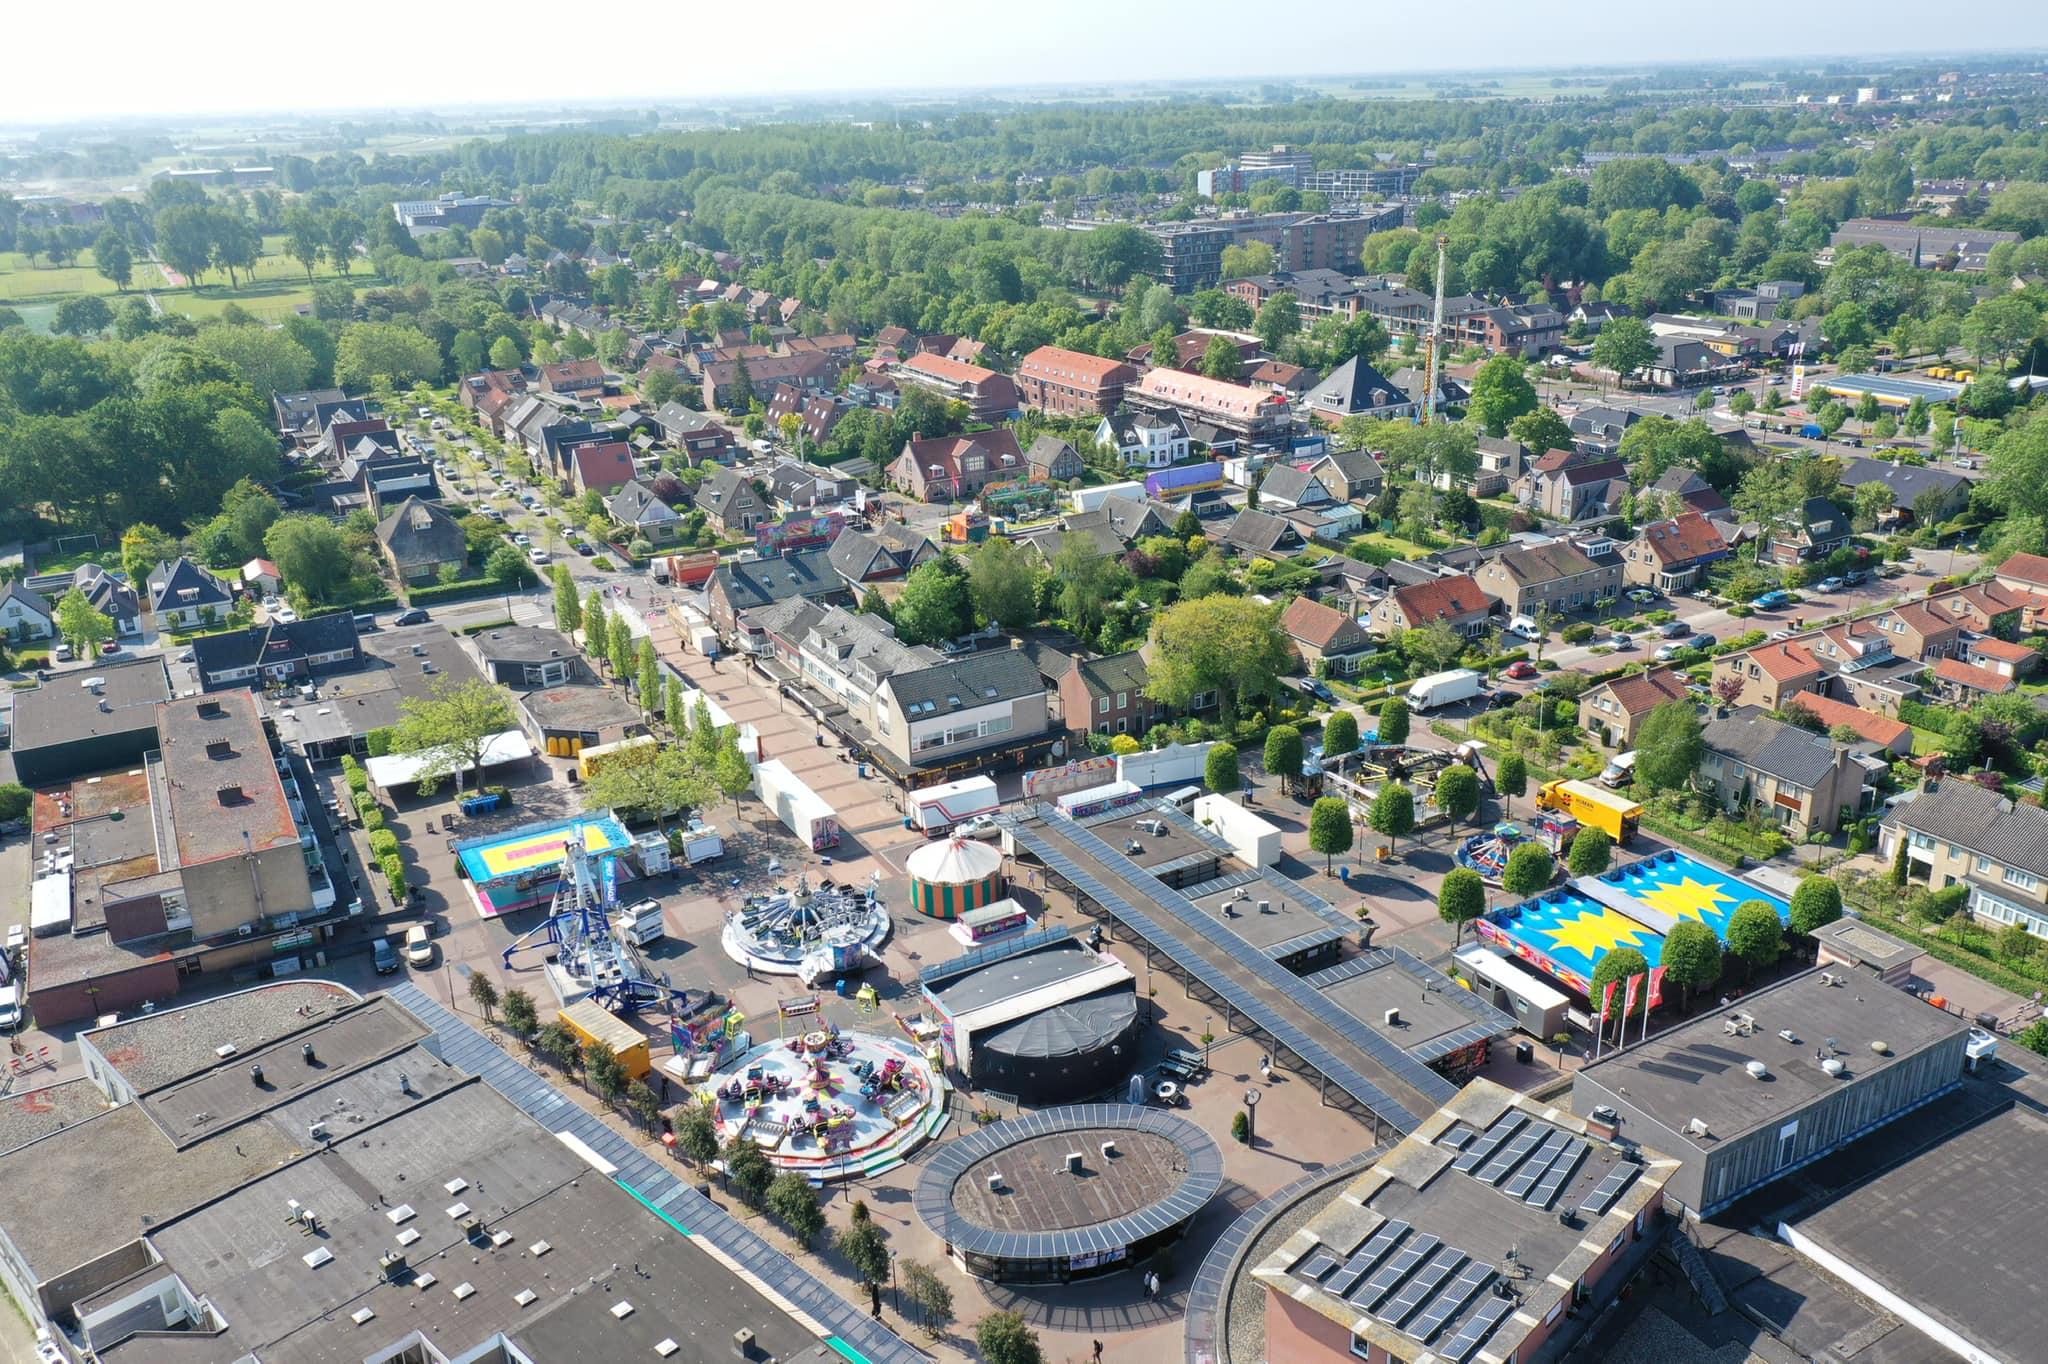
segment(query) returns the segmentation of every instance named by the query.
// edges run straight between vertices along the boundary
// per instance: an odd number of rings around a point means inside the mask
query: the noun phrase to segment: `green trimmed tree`
[[[1573,838],[1567,862],[1569,873],[1574,876],[1599,876],[1611,866],[1613,841],[1604,830],[1583,826]]]
[[[1469,765],[1459,763],[1447,767],[1439,773],[1435,788],[1436,803],[1454,828],[1477,812],[1482,795],[1476,771]]]
[[[721,1155],[726,1167],[726,1175],[732,1187],[750,1204],[759,1203],[776,1176],[774,1169],[755,1142],[735,1137],[722,1148]]]
[[[661,713],[663,698],[662,678],[655,649],[651,637],[642,637],[638,643],[636,666],[636,689],[641,708],[651,717]]]
[[[1744,962],[1746,974],[1775,963],[1784,947],[1781,923],[1776,910],[1766,901],[1750,900],[1739,905],[1730,919],[1727,931],[1727,949]]]
[[[1503,872],[1502,887],[1507,894],[1524,899],[1537,895],[1548,888],[1555,874],[1555,865],[1549,852],[1538,843],[1526,842],[1515,846],[1510,853]]]
[[[1637,736],[1636,779],[1654,791],[1682,791],[1690,785],[1704,749],[1702,729],[1697,706],[1691,700],[1675,700],[1660,704],[1645,718]]]
[[[1404,699],[1397,696],[1390,696],[1381,704],[1378,717],[1377,743],[1395,744],[1406,743],[1410,730],[1410,712]]]
[[[1389,839],[1389,846],[1396,846],[1400,838],[1413,832],[1416,826],[1413,791],[1406,785],[1398,782],[1390,782],[1383,786],[1369,810],[1368,823],[1373,830]]]
[[[1667,935],[1661,962],[1666,979],[1681,986],[1689,1003],[1693,991],[1710,987],[1720,979],[1724,968],[1724,955],[1721,943],[1712,928],[1697,920],[1680,918]]]
[[[610,1045],[600,1040],[593,1039],[583,1045],[583,1063],[592,1091],[608,1104],[615,1102],[623,1093],[628,1082],[628,1076],[623,1065]]]
[[[1323,756],[1326,761],[1351,753],[1359,747],[1359,728],[1356,717],[1351,711],[1339,710],[1331,714],[1325,725],[1323,737]]]
[[[888,1280],[890,1255],[884,1235],[871,1218],[856,1216],[852,1224],[840,1231],[835,1240],[835,1245],[863,1285],[871,1288]]]
[[[1220,794],[1234,794],[1243,789],[1237,751],[1234,745],[1227,743],[1217,743],[1209,751],[1205,760],[1205,782],[1211,791]]]
[[[1353,844],[1353,833],[1348,802],[1341,797],[1327,796],[1317,800],[1311,810],[1308,833],[1310,848],[1326,855],[1326,874],[1330,874],[1335,856],[1349,851]]]
[[[506,1029],[523,1040],[530,1039],[538,1032],[539,1024],[536,1007],[530,994],[523,989],[515,987],[506,991],[502,1001],[503,1023]]]
[[[1527,787],[1527,770],[1526,761],[1520,753],[1508,753],[1500,759],[1495,775],[1496,785],[1503,801],[1503,813],[1511,813],[1508,802],[1511,798],[1523,795]]]
[[[1461,943],[1463,926],[1484,915],[1487,889],[1480,872],[1460,865],[1446,874],[1440,887],[1438,902],[1439,918],[1455,926],[1454,949]]]
[[[487,1021],[491,1018],[493,1011],[500,1003],[499,993],[495,985],[488,976],[479,971],[472,971],[467,988],[468,995],[484,1015]]]
[[[975,1337],[982,1359],[988,1364],[1043,1364],[1043,1352],[1037,1335],[1017,1312],[999,1310],[984,1317],[975,1324]]]
[[[1276,725],[1269,730],[1264,747],[1264,765],[1269,774],[1280,779],[1290,787],[1300,780],[1305,757],[1305,747],[1300,730],[1290,725]]]
[[[675,1126],[675,1132],[678,1148],[700,1168],[716,1158],[719,1151],[716,1123],[710,1111],[704,1105],[692,1103],[679,1114]]]
[[[1844,911],[1840,887],[1828,876],[1815,874],[1802,878],[1791,899],[1789,921],[1792,932],[1809,936],[1818,928],[1839,919]]]
[[[825,1219],[815,1191],[804,1175],[796,1171],[787,1171],[776,1176],[769,1185],[765,1199],[768,1210],[781,1220],[803,1248],[808,1249],[816,1235],[825,1228]]]

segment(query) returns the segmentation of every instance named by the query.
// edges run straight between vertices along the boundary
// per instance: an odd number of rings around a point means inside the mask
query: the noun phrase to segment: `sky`
[[[1270,9],[1236,0],[944,0],[894,7],[819,0],[586,7],[518,0],[479,5],[435,0],[346,0],[317,6],[273,0],[213,0],[188,10],[135,0],[103,0],[84,11],[34,2],[12,7],[0,62],[0,124],[55,123],[115,117],[338,108],[407,110],[743,95],[1353,74],[1869,55],[1925,51],[1931,34],[1948,44],[2048,49],[2048,4],[2041,0],[1976,0],[1966,29],[1939,34],[1924,0],[1729,0],[1696,8],[1644,0],[1460,0],[1443,6],[1386,0],[1314,0]]]

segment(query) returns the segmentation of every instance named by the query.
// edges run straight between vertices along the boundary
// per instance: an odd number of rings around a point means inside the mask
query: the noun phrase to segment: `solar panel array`
[[[1363,1286],[1346,1295],[1348,1300],[1369,1311],[1377,1307],[1405,1277],[1443,1245],[1441,1239],[1433,1234],[1425,1233],[1404,1242],[1390,1259],[1373,1273]]]
[[[1175,922],[1168,924],[1117,892],[1046,837],[1049,827],[1019,822],[1015,838],[1051,869],[1175,961],[1191,970],[1247,1020],[1382,1120],[1404,1132],[1414,1130],[1422,1115],[1380,1086],[1272,1006],[1277,996],[1349,1043],[1401,1081],[1431,1108],[1454,1097],[1457,1087],[1352,1017],[1181,895],[1133,865],[1095,835],[1062,821],[1060,838],[1141,893]],[[1230,960],[1235,970],[1217,971],[1177,929],[1189,930]]]
[[[1510,1197],[1546,1211],[1591,1150],[1589,1143],[1564,1129],[1537,1122],[1511,1111],[1473,1140],[1453,1141],[1460,1131],[1469,1132],[1463,1125],[1439,1139],[1439,1143],[1460,1150],[1452,1167],[1494,1186]]]
[[[1425,1345],[1447,1325],[1496,1274],[1493,1265],[1475,1261],[1467,1264],[1450,1287],[1439,1293],[1404,1331]]]
[[[1375,1311],[1375,1315],[1398,1328],[1417,1312],[1468,1258],[1464,1252],[1453,1247],[1443,1247],[1407,1281],[1392,1298]]]
[[[1497,1269],[1399,1218],[1380,1223],[1341,1264],[1337,1250],[1321,1244],[1304,1255],[1291,1272],[1297,1277],[1315,1282],[1325,1291],[1426,1345],[1467,1309],[1484,1288],[1498,1277]]]
[[[913,983],[920,988],[930,988],[980,969],[995,962],[1038,950],[1044,947],[1073,937],[1073,929],[1065,927],[1054,927],[1039,930],[1015,939],[977,947],[961,955],[925,968]]]
[[[1616,1165],[1585,1198],[1580,1205],[1581,1212],[1593,1217],[1603,1216],[1633,1181],[1641,1167],[1631,1162],[1623,1162]]]
[[[1382,1224],[1323,1286],[1339,1297],[1348,1297],[1359,1284],[1412,1228],[1406,1221],[1395,1220]]]
[[[1521,1112],[1511,1110],[1498,1119],[1475,1141],[1466,1147],[1453,1163],[1453,1169],[1469,1174],[1483,1162],[1489,1159],[1496,1150],[1529,1121]]]
[[[1517,1307],[1514,1300],[1496,1296],[1488,1298],[1449,1341],[1436,1352],[1452,1364],[1463,1364],[1476,1352],[1487,1337]]]

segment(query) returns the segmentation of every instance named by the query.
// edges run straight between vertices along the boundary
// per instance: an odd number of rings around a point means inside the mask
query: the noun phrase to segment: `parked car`
[[[1862,584],[1870,579],[1871,573],[1866,569],[1853,569],[1842,575],[1842,580],[1845,585],[1853,586]]]
[[[1488,698],[1487,709],[1492,710],[1504,709],[1513,706],[1520,698],[1518,694],[1510,690],[1502,689],[1490,693]]]
[[[530,537],[525,533],[522,532],[514,534],[513,539],[514,544],[524,548],[529,547],[531,543]]]
[[[1711,649],[1718,644],[1718,640],[1709,633],[1702,632],[1694,635],[1688,642],[1689,646],[1702,651]]]
[[[1672,620],[1658,627],[1659,634],[1666,639],[1673,639],[1690,633],[1691,628],[1688,622],[1681,620]]]
[[[1328,702],[1335,702],[1337,698],[1335,693],[1323,681],[1313,678],[1308,678],[1302,684],[1303,690],[1318,699]]]
[[[1508,665],[1504,673],[1508,678],[1516,680],[1525,680],[1538,676],[1538,669],[1534,664],[1526,660],[1518,660]]]
[[[1887,562],[1877,569],[1878,576],[1887,579],[1895,579],[1904,575],[1908,570],[1905,565],[1895,562]]]
[[[590,543],[583,541],[577,541],[574,546],[577,553],[584,557],[594,557],[595,549]]]
[[[118,641],[106,641],[100,646],[99,653],[104,656],[111,656],[121,654],[123,646]]]
[[[1685,642],[1675,642],[1665,644],[1657,649],[1652,657],[1658,662],[1664,662],[1672,660],[1691,647]]]
[[[399,956],[388,938],[380,937],[373,942],[373,961],[375,972],[380,975],[396,973],[400,968]]]
[[[429,614],[426,610],[419,608],[412,608],[402,612],[394,618],[394,625],[405,626],[427,623],[431,619]]]
[[[1770,590],[1755,598],[1752,604],[1757,610],[1773,610],[1789,604],[1791,600],[1791,594],[1783,590]]]
[[[1606,642],[1609,647],[1618,652],[1632,651],[1637,645],[1632,637],[1624,634],[1616,634],[1609,637]]]
[[[1847,585],[1843,577],[1831,576],[1821,580],[1816,586],[1819,591],[1825,593],[1833,593],[1841,590]]]
[[[1655,601],[1658,594],[1654,591],[1645,587],[1636,587],[1628,590],[1625,594],[1626,599],[1635,604],[1642,605]]]
[[[403,953],[407,962],[415,966],[428,966],[433,962],[436,950],[429,927],[424,924],[416,924],[407,930],[404,939]]]
[[[547,551],[537,548],[531,548],[528,553],[529,561],[536,565],[544,565],[550,561],[550,556]]]

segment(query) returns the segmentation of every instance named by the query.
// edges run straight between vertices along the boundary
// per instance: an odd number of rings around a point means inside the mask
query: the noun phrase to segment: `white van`
[[[1631,751],[1618,755],[1610,761],[1600,775],[1601,784],[1612,789],[1619,789],[1633,783],[1633,774],[1637,759],[1637,752]]]
[[[1189,785],[1170,792],[1163,798],[1173,808],[1184,813],[1191,813],[1194,804],[1205,791],[1201,785]]]
[[[1527,615],[1515,615],[1508,626],[1506,633],[1531,641],[1541,639],[1545,634],[1535,619]]]
[[[23,1021],[23,988],[20,978],[0,986],[0,1032],[11,1033],[19,1029]]]

